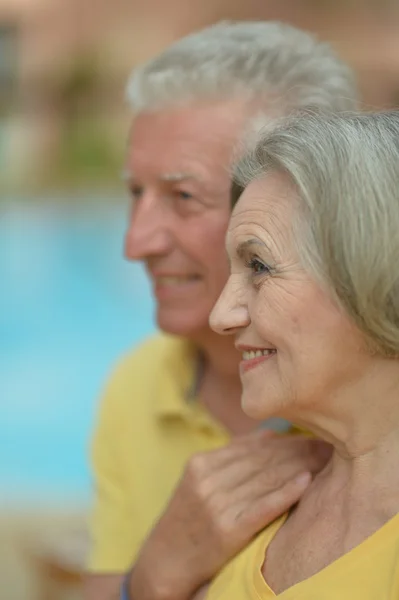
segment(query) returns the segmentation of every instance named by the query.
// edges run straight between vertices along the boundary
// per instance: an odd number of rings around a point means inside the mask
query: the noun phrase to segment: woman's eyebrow
[[[266,244],[260,241],[259,239],[255,238],[251,238],[249,239],[244,241],[239,244],[236,249],[236,252],[239,257],[242,258],[246,255],[248,248],[252,246],[256,246],[264,248],[267,248]]]

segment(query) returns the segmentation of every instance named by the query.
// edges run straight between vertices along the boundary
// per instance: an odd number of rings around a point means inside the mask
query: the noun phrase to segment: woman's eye
[[[266,274],[270,273],[271,269],[257,258],[253,258],[248,261],[248,262],[246,266],[252,270],[253,274],[257,275],[262,274]]]

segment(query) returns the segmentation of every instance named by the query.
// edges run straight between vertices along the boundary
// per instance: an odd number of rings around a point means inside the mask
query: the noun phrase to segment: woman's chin
[[[258,395],[251,393],[246,393],[244,388],[242,396],[241,403],[242,409],[245,414],[255,420],[263,421],[276,416],[278,411],[278,407],[274,403],[268,402],[267,403],[261,400]]]

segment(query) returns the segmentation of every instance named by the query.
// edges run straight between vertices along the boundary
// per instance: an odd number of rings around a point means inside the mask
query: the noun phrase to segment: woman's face
[[[217,332],[235,334],[237,347],[242,353],[240,370],[243,386],[243,410],[252,417],[262,419],[275,415],[301,421],[309,411],[320,410],[344,388],[351,386],[365,373],[370,357],[366,352],[363,336],[342,310],[302,267],[294,244],[292,225],[298,203],[296,192],[286,176],[279,173],[271,173],[263,179],[251,183],[244,192],[233,213],[227,235],[227,249],[231,264],[230,277],[211,315],[211,325]]]

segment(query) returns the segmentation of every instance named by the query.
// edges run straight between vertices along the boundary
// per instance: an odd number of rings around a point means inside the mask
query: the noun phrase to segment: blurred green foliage
[[[94,180],[98,181],[111,180],[117,176],[120,169],[121,159],[109,134],[100,118],[92,117],[83,117],[75,119],[64,128],[60,142],[60,151],[58,159],[58,170],[57,177],[65,182],[76,183],[86,180],[90,182]]]
[[[63,187],[99,184],[117,182],[122,160],[123,144],[118,144],[107,117],[107,98],[104,74],[99,69],[94,52],[86,52],[79,55],[67,66],[55,80],[52,87],[52,103],[56,110],[60,120],[59,153],[54,157],[52,166],[45,175],[47,183]]]

